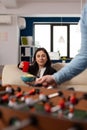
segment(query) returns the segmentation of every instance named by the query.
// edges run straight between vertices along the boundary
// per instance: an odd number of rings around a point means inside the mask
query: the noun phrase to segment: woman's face
[[[45,52],[41,50],[42,51],[38,51],[36,54],[36,61],[39,66],[40,67],[44,67],[47,61],[47,56]]]

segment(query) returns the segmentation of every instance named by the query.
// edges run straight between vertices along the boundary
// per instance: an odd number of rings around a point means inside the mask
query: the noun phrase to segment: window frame
[[[53,52],[53,26],[67,26],[67,56],[66,57],[70,59],[74,58],[72,57],[70,57],[70,25],[76,25],[79,23],[77,22],[65,22],[67,23],[63,22],[62,21],[62,25],[61,22],[56,22],[58,23],[53,22],[55,23],[51,22],[53,23],[41,22],[34,22],[33,25],[33,32],[34,44],[35,46],[35,25],[50,25],[51,30],[50,28],[51,31],[50,32],[51,39],[50,37],[50,52]]]

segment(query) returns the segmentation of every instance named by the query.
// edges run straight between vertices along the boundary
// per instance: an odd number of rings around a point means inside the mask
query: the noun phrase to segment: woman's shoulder
[[[53,73],[57,72],[56,69],[55,70],[52,66],[48,66],[47,69]]]
[[[35,69],[34,65],[30,65],[29,68],[29,70],[31,70]]]
[[[55,72],[57,72],[57,70],[52,67],[50,68]]]

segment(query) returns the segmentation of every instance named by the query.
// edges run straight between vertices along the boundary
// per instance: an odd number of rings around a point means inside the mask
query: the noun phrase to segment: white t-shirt
[[[46,69],[46,67],[39,69],[37,76],[40,78],[42,77]]]

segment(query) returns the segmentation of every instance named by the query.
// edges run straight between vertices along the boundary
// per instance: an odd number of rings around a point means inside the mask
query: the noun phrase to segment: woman
[[[34,75],[39,78],[40,77],[42,77],[44,75],[50,75],[56,72],[56,70],[55,69],[51,67],[51,61],[48,53],[45,48],[38,48],[35,53],[34,56],[34,60],[32,64],[30,65],[29,66],[28,72]],[[18,66],[19,68],[23,68],[23,62],[21,62]]]

